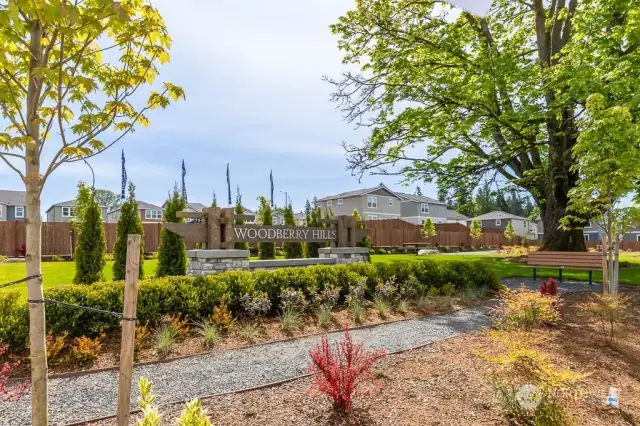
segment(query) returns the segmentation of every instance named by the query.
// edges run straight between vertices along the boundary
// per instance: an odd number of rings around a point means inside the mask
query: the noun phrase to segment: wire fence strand
[[[39,278],[41,277],[41,274],[34,274],[36,275],[31,275],[21,279],[14,281],[2,284],[0,284],[0,289],[25,282],[26,282],[32,279]]]

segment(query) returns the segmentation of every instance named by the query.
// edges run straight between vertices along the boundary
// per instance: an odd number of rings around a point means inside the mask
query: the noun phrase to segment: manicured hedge
[[[345,296],[350,285],[354,284],[363,276],[367,278],[367,292],[370,297],[377,283],[395,277],[398,285],[402,285],[411,276],[415,276],[422,285],[440,287],[450,282],[459,290],[468,287],[486,287],[495,289],[499,286],[497,276],[489,266],[480,262],[446,261],[440,262],[422,261],[372,264],[355,264],[328,266],[322,265],[304,268],[286,268],[252,272],[236,271],[201,277],[169,277],[144,280],[139,282],[137,317],[141,323],[156,321],[165,314],[181,314],[195,320],[209,316],[215,306],[225,299],[234,314],[239,313],[240,299],[243,295],[263,291],[269,295],[275,314],[279,305],[279,296],[282,290],[288,288],[302,291],[309,296],[323,290],[325,286],[336,286],[341,288],[341,297]],[[45,290],[45,298],[109,311],[122,312],[123,296],[123,282],[109,282],[90,285],[68,285]],[[67,331],[73,336],[97,334],[118,327],[119,319],[107,315],[74,310],[54,304],[46,304],[47,330],[56,333]],[[26,304],[17,300],[17,294],[0,293],[0,337],[14,349],[18,349],[26,345],[28,333],[28,314]]]

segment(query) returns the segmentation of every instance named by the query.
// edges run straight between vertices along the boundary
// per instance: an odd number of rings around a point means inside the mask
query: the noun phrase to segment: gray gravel
[[[309,359],[307,350],[318,341],[319,336],[237,350],[232,350],[153,365],[135,367],[134,372],[134,383],[131,407],[137,406],[137,381],[141,375],[153,382],[158,405],[213,394],[238,390],[279,381],[305,374]],[[414,319],[353,331],[354,341],[363,342],[368,348],[384,348],[392,352],[412,348],[459,335],[489,325],[490,321],[487,312],[490,304],[445,315]],[[117,371],[88,374],[76,378],[54,379],[49,381],[50,425],[58,425],[115,414],[117,395]],[[0,405],[0,426],[30,425],[30,395],[25,395],[21,400]],[[523,283],[530,288],[537,289],[541,280],[534,281],[528,277],[502,280],[508,287],[517,288]],[[561,291],[599,290],[599,285],[588,286],[584,283],[565,281],[560,286]],[[329,334],[332,341],[341,336],[340,331]]]
[[[136,367],[134,371],[134,384],[141,375],[153,382],[158,404],[190,399],[195,397],[237,390],[266,384],[290,378],[306,373],[309,359],[307,350],[320,339],[314,337],[195,357],[153,365]],[[353,338],[371,348],[385,348],[391,352],[410,348],[441,340],[478,329],[489,324],[488,307],[484,306],[435,317],[423,318],[382,325],[372,328],[352,331]],[[117,395],[117,372],[101,372],[73,378],[49,380],[49,415],[51,425],[57,425],[115,414]],[[17,401],[0,405],[0,422],[1,426],[30,425],[30,396],[26,395]],[[135,408],[138,395],[135,384],[131,402]],[[330,335],[332,339],[339,338],[341,333],[337,332]]]

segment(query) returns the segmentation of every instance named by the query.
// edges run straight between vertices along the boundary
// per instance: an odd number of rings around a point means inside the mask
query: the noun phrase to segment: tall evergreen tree
[[[284,242],[283,245],[283,249],[286,259],[295,259],[304,257],[302,243],[298,242]],[[295,222],[293,213],[293,209],[291,204],[289,204],[284,213],[285,226],[295,226]]]
[[[135,186],[131,182],[128,187],[128,197],[125,202],[121,205],[120,216],[117,226],[117,237],[114,248],[114,257],[113,274],[114,280],[121,280],[125,279],[126,262],[127,242],[129,234],[137,234],[141,236],[140,256],[139,267],[139,279],[144,277],[143,269],[144,255],[144,229],[141,219],[138,204],[135,198]]]
[[[216,193],[214,189],[213,194],[213,198],[212,202],[211,207],[218,207]]]
[[[102,212],[93,192],[89,189],[91,193],[88,203],[82,210],[82,216],[80,219],[78,242],[74,255],[76,266],[76,273],[74,279],[74,283],[81,284],[91,284],[104,279],[103,270],[106,263],[105,260],[106,240]],[[89,188],[85,185],[79,192]]]
[[[417,186],[415,190],[415,193],[413,193],[417,196],[421,196],[423,195],[421,190],[420,186]],[[444,202],[444,200],[440,200],[443,202]]]
[[[357,247],[366,247],[370,248],[371,246],[371,241],[370,237],[367,235],[364,237],[358,242],[356,244]],[[363,220],[359,213],[357,209],[354,209],[352,214],[356,222],[359,221]],[[365,229],[365,225],[357,225],[356,223],[356,229],[364,230]]]
[[[186,247],[182,237],[162,227],[160,235],[160,243],[158,251],[158,264],[156,272],[157,277],[186,275],[187,267]],[[176,212],[181,211],[186,209],[187,205],[186,201],[180,193],[176,184],[173,190],[167,199],[163,221],[174,223],[183,223],[185,219],[177,217]]]
[[[309,242],[305,244],[305,258],[315,258],[319,257],[318,250],[319,248],[323,247],[323,243],[313,242]],[[307,227],[322,227],[322,225],[319,221],[322,217],[322,213],[320,209],[314,209],[308,218],[307,223]]]
[[[258,215],[260,224],[267,226],[273,224],[273,219],[271,207],[269,201],[265,197],[261,196],[257,198],[259,202]],[[259,259],[264,260],[275,259],[275,243],[271,242],[259,242],[258,245],[258,249]]]
[[[235,215],[243,215],[245,212],[244,208],[242,204],[242,197],[239,186],[237,186],[236,205],[235,203],[234,212]],[[237,242],[233,245],[235,249],[248,250],[249,246],[247,242]],[[244,225],[245,221],[244,220],[236,219],[235,222],[236,225]]]
[[[304,211],[304,212],[307,217],[311,214],[312,210],[311,204],[309,200],[307,199],[305,204]]]

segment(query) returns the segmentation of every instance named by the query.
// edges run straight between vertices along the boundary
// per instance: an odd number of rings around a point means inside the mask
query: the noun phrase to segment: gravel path
[[[137,381],[141,375],[153,382],[158,404],[190,399],[195,397],[237,390],[284,380],[306,373],[308,362],[308,349],[319,340],[318,336],[195,357],[135,368],[132,401],[132,408],[137,405]],[[360,342],[371,348],[385,348],[391,352],[407,349],[452,337],[478,329],[491,323],[487,313],[490,303],[482,306],[439,316],[420,318],[353,331],[354,340]],[[88,374],[74,378],[53,379],[49,380],[49,395],[50,425],[58,425],[115,414],[117,395],[117,371]],[[30,425],[30,396],[26,395],[18,401],[0,404],[0,426]],[[587,290],[600,288],[572,282],[562,282],[561,291]],[[519,287],[522,282],[534,289],[540,284],[530,279],[518,278],[503,281],[510,287]],[[341,331],[329,334],[332,341],[340,337]]]

